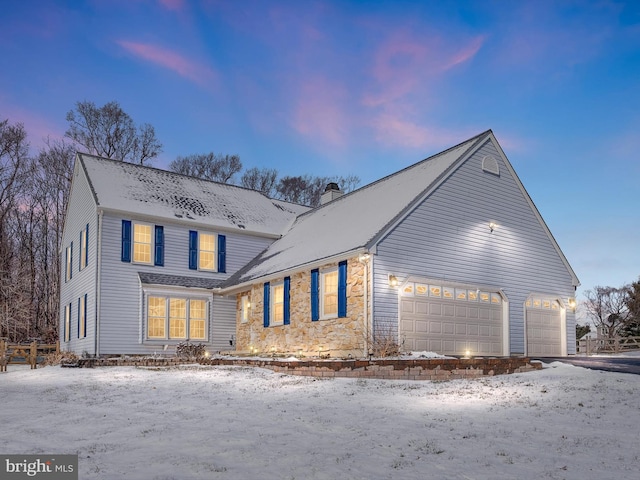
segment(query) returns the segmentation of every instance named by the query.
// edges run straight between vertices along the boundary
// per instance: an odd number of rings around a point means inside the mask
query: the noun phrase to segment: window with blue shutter
[[[198,231],[189,231],[189,269],[193,270],[197,270],[198,266]]]
[[[315,269],[311,271],[311,321],[319,321],[319,269]]]
[[[164,266],[164,231],[163,226],[155,225],[155,231],[154,262],[154,266]]]
[[[218,250],[218,272],[222,273],[226,273],[226,236],[220,234],[217,236]]]
[[[343,261],[339,263],[338,270],[338,317],[343,318],[347,316],[347,290],[346,286],[347,276],[347,261]]]
[[[270,307],[269,303],[270,291],[270,283],[266,282],[264,285],[263,309],[263,324],[265,328],[269,326],[269,319]]]
[[[88,236],[89,224],[87,224],[85,228],[80,232],[80,239],[79,243],[80,247],[79,266],[79,271],[82,271],[88,264]]]
[[[121,252],[121,261],[129,263],[131,262],[132,230],[130,220],[122,220],[122,229]]]
[[[284,312],[283,325],[290,325],[290,277],[284,277]]]

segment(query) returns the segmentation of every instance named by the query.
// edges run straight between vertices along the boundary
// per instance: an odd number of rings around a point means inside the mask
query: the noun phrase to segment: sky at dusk
[[[37,153],[46,137],[62,138],[68,126],[64,116],[79,101],[89,100],[100,106],[115,99],[137,124],[150,123],[165,148],[153,165],[164,169],[175,156],[210,152],[238,154],[245,167],[275,168],[283,175],[358,175],[365,185],[491,128],[582,283],[580,292],[598,285],[622,286],[640,277],[640,1],[267,1],[105,0],[71,1],[2,0],[0,11],[0,118],[25,124],[33,153]]]

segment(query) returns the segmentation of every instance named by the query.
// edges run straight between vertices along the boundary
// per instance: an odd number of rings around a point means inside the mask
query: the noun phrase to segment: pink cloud
[[[186,5],[184,0],[159,0],[159,2],[165,9],[179,12],[185,10],[183,9],[187,6]]]
[[[336,146],[344,145],[348,132],[348,124],[347,114],[343,107],[344,101],[347,96],[343,87],[324,78],[313,78],[305,81],[301,88],[293,109],[293,117],[291,122],[294,129],[303,136],[315,139]]]
[[[11,105],[4,104],[0,98],[0,121],[7,120],[12,124],[22,123],[27,133],[27,140],[32,148],[37,150],[46,146],[46,139],[49,138],[53,140],[60,140],[64,139],[65,126],[56,123],[38,113]]]
[[[211,86],[211,82],[215,82],[217,76],[215,72],[207,66],[188,59],[175,52],[163,48],[155,45],[120,40],[116,42],[130,53],[136,56],[170,70],[202,86]]]

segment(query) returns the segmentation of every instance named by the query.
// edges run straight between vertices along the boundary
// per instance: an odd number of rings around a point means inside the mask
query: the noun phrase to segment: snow
[[[10,365],[8,373],[0,374],[0,452],[28,454],[79,454],[80,479],[186,480],[191,479],[507,479],[613,479],[636,478],[640,457],[637,434],[640,423],[640,376],[590,370],[554,362],[542,370],[528,373],[445,382],[424,382],[342,379],[321,380],[309,377],[288,376],[257,368],[187,366],[169,369],[147,369],[128,367],[77,369],[48,367],[31,370]]]
[[[83,163],[100,206],[107,209],[145,215],[151,215],[175,221],[183,221],[194,225],[198,224],[237,231],[278,236],[289,228],[296,216],[309,210],[307,207],[270,199],[259,192],[237,186],[208,181],[182,175],[171,172],[93,156],[86,154],[78,154]]]
[[[487,131],[443,152],[357,190],[299,216],[285,235],[275,242],[247,267],[232,277],[234,283],[248,282],[262,276],[283,271],[322,259],[363,249],[407,208],[437,182],[446,171],[468,152],[475,145],[480,145],[479,138],[489,136]]]

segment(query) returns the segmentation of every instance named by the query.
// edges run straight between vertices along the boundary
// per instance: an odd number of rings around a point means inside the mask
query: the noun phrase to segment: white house
[[[311,209],[269,199],[257,192],[78,153],[64,239],[66,267],[61,290],[61,340],[66,349],[98,355],[147,353],[170,348],[182,341],[204,342],[210,349],[254,353],[274,352],[308,356],[365,356],[382,341],[396,342],[403,350],[426,350],[450,355],[543,356],[575,354],[574,294],[579,281],[490,130],[447,150],[346,195],[329,186],[322,206]]]

